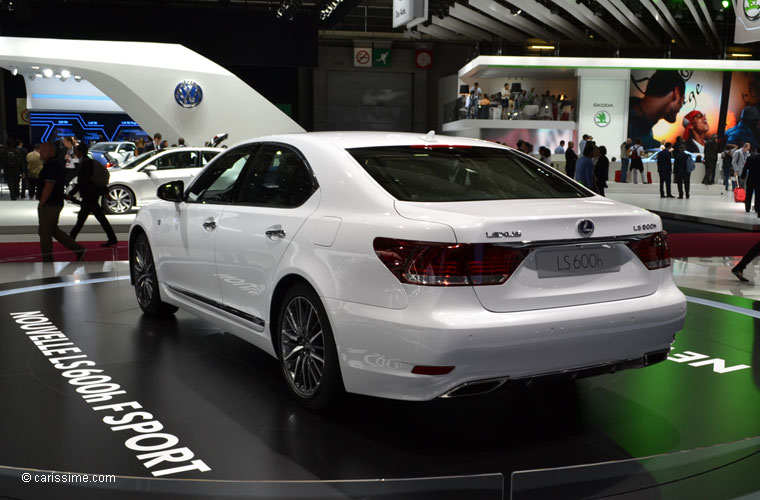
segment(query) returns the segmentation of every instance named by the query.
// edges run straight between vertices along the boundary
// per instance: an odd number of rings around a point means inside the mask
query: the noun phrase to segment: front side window
[[[194,168],[198,166],[197,162],[198,152],[196,151],[178,151],[160,156],[152,163],[160,170],[187,168]]]
[[[203,171],[187,192],[187,202],[192,203],[202,203],[225,204],[233,201],[239,179],[246,165],[251,162],[257,148],[253,146],[245,146],[228,151],[213,164]]]
[[[588,197],[595,195],[544,164],[513,151],[498,148],[459,146],[436,146],[393,146],[349,149],[348,151],[361,166],[389,193],[400,201],[439,202]]]
[[[300,155],[294,150],[282,145],[272,144],[267,144],[262,146],[253,163],[242,185],[238,203],[243,204],[284,208],[291,208],[299,206],[305,202],[315,190],[315,182],[310,169]]]
[[[215,156],[219,154],[219,152],[215,151],[201,151],[202,166],[204,166],[210,162]]]

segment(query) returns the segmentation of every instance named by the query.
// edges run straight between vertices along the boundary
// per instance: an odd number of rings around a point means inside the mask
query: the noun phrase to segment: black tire
[[[285,294],[279,311],[275,335],[275,346],[282,373],[291,396],[303,406],[312,410],[322,410],[334,403],[343,392],[343,387],[335,342],[325,310],[318,296],[311,287],[304,284],[296,284]]]
[[[135,193],[130,189],[124,186],[118,185],[108,186],[106,193],[102,198],[102,204],[104,211],[108,214],[121,214],[130,212],[136,205]]]
[[[139,234],[135,240],[130,253],[130,270],[138,303],[143,312],[149,316],[162,316],[172,314],[177,311],[177,307],[166,303],[161,300],[159,286],[149,241],[145,234]]]

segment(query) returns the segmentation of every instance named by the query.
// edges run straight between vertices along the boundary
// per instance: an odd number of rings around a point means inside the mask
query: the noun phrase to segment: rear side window
[[[593,196],[592,192],[576,184],[564,175],[553,170],[545,164],[509,150],[483,147],[427,147],[390,146],[386,147],[356,148],[347,150],[354,158],[383,188],[400,201],[431,202],[474,201],[516,199],[569,198],[579,198]]]

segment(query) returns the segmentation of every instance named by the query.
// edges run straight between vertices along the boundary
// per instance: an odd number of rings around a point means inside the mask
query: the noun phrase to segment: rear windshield
[[[390,194],[401,201],[434,202],[559,198],[579,198],[593,196],[591,192],[540,162],[513,151],[498,148],[478,147],[425,147],[392,146],[388,147],[355,148],[347,150],[363,168]]]
[[[89,148],[92,151],[113,152],[117,149],[118,143],[98,143]]]

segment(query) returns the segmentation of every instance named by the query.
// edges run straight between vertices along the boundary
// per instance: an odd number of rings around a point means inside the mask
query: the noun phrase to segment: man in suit
[[[752,207],[752,199],[754,193],[755,199],[755,210],[760,218],[760,204],[758,204],[758,194],[760,194],[760,146],[758,146],[754,154],[753,154],[746,160],[742,174],[745,178],[746,193],[745,198],[745,210],[748,214]]]
[[[153,141],[147,144],[146,145],[144,150],[145,152],[154,150],[159,151],[162,149],[161,145],[162,139],[162,135],[159,133],[155,133],[153,137]]]
[[[672,144],[667,142],[664,149],[657,154],[657,165],[660,182],[660,197],[663,198],[667,197],[672,198],[674,197],[671,190],[672,162],[671,150]]]

